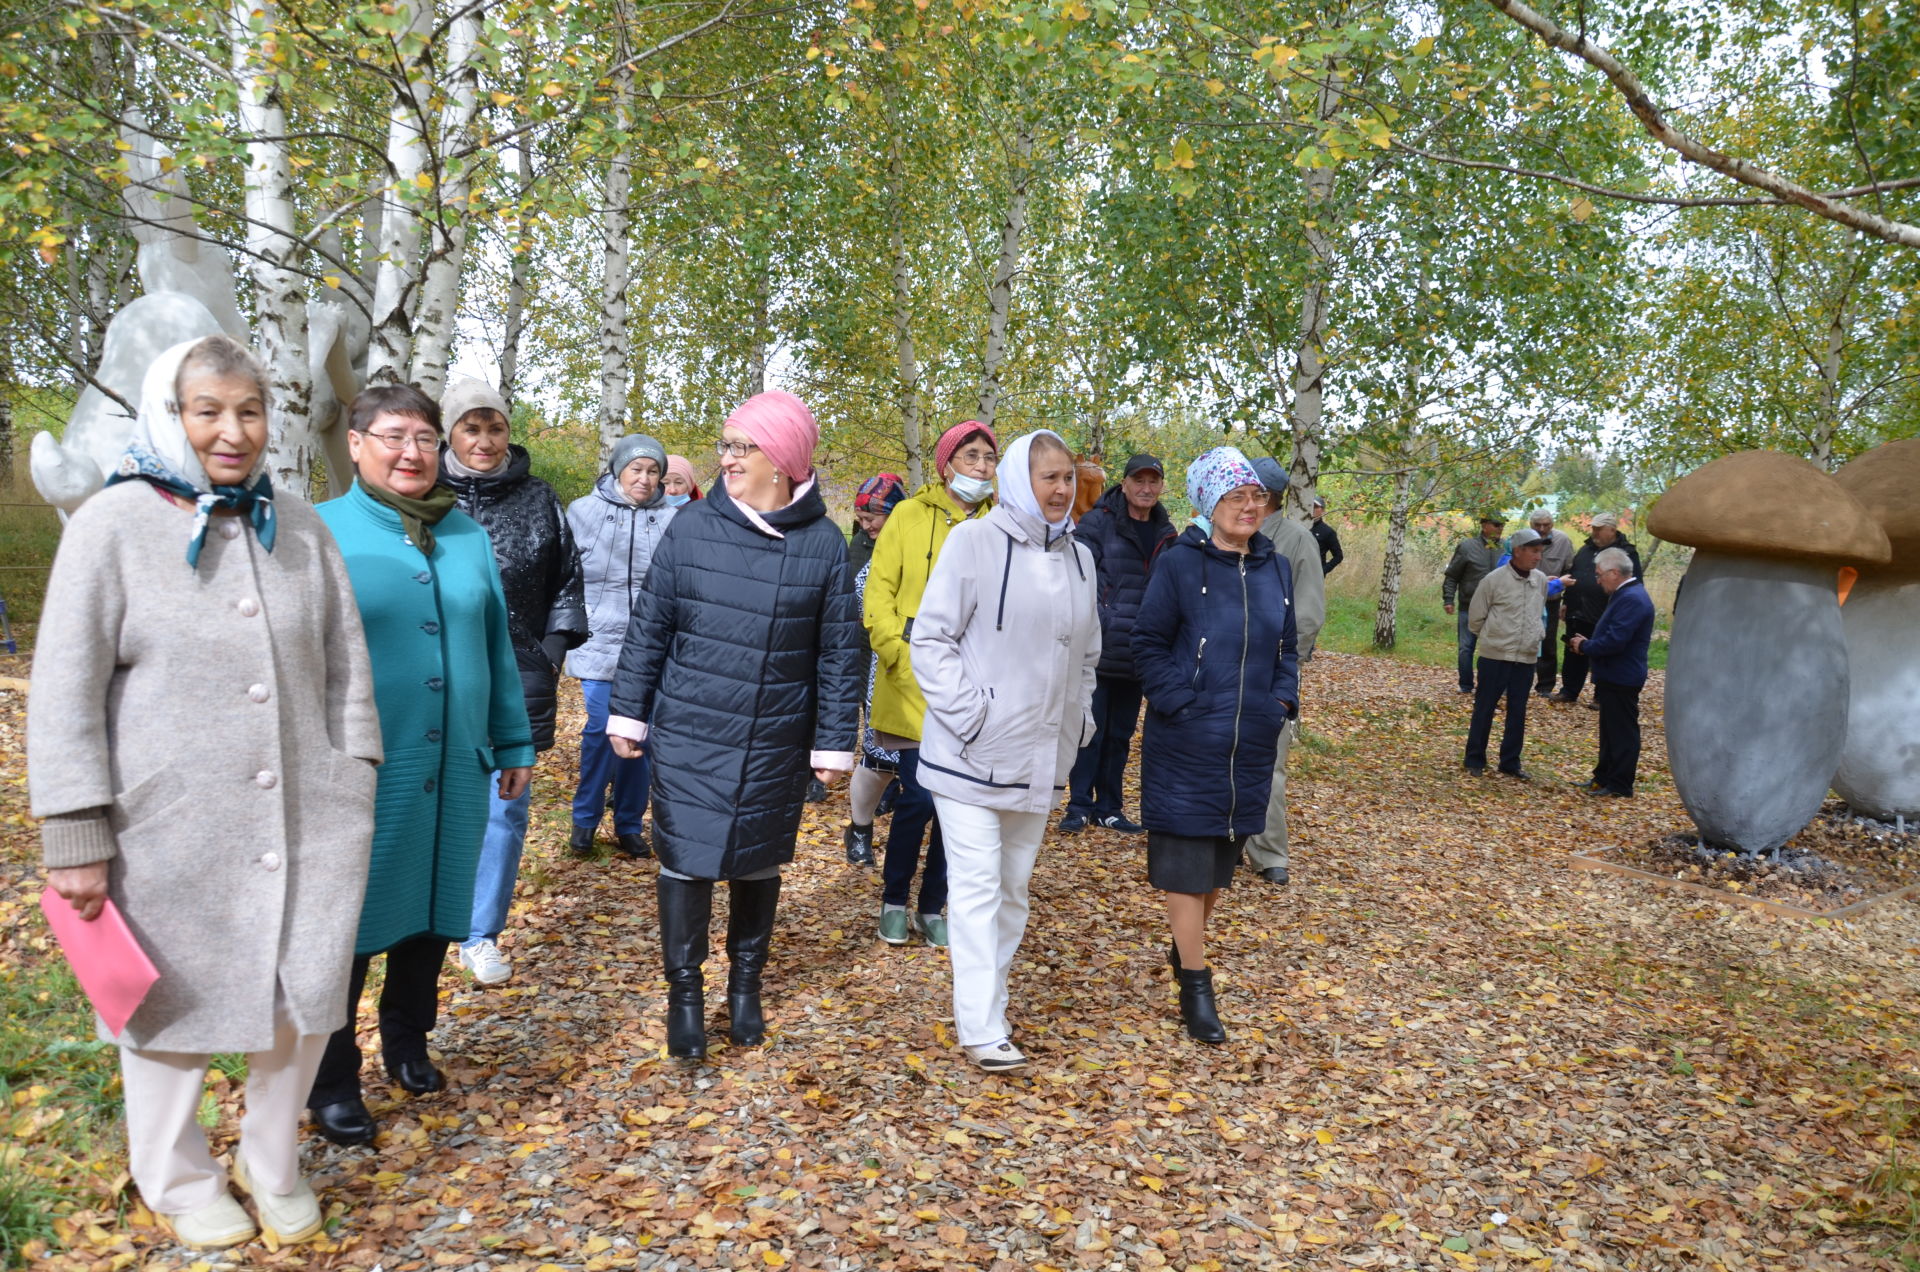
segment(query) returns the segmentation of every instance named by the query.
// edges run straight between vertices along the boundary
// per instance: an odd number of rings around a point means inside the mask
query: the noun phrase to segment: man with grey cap
[[[1537,567],[1549,540],[1530,529],[1521,529],[1511,539],[1511,560],[1482,578],[1467,609],[1469,627],[1478,639],[1477,685],[1463,764],[1470,775],[1484,775],[1493,718],[1504,698],[1506,715],[1499,753],[1499,772],[1522,781],[1531,777],[1521,766],[1528,698],[1544,632],[1544,611],[1549,595],[1560,592],[1560,579],[1549,580]]]
[[[1575,549],[1571,539],[1564,533],[1554,528],[1553,512],[1541,507],[1532,511],[1528,518],[1528,525],[1536,534],[1546,536],[1549,541],[1543,553],[1539,569],[1547,578],[1558,578],[1568,573]],[[1559,605],[1549,605],[1546,615],[1546,634],[1537,668],[1536,692],[1543,697],[1553,693],[1558,672]]]
[[[1089,548],[1096,566],[1098,611],[1102,627],[1102,649],[1091,706],[1095,731],[1090,742],[1081,748],[1069,775],[1069,801],[1059,828],[1071,834],[1094,825],[1127,834],[1141,834],[1142,828],[1124,815],[1122,785],[1143,696],[1132,658],[1132,629],[1153,566],[1161,551],[1176,539],[1177,531],[1160,501],[1164,488],[1164,465],[1152,454],[1136,453],[1125,463],[1122,479],[1103,494],[1074,527],[1076,540]]]
[[[580,781],[573,801],[570,852],[577,857],[591,856],[598,826],[610,808],[619,852],[633,859],[652,855],[642,824],[649,797],[650,774],[648,757],[621,758],[613,752],[606,733],[611,682],[626,635],[633,599],[640,591],[654,555],[678,509],[667,500],[663,485],[668,455],[659,440],[639,433],[619,438],[592,493],[571,503],[566,514],[580,552],[589,626],[588,641],[568,654],[567,671],[581,680],[587,715],[581,738]]]
[[[1294,617],[1300,662],[1305,665],[1311,658],[1318,631],[1324,627],[1326,608],[1322,549],[1313,530],[1281,510],[1266,517],[1260,530],[1290,562],[1294,591]],[[1291,881],[1286,801],[1286,762],[1299,722],[1290,721],[1280,732],[1264,831],[1245,841],[1245,854],[1249,868],[1268,882],[1282,887]],[[1278,506],[1288,486],[1288,475],[1275,459],[1260,456],[1252,465]]]
[[[1598,555],[1609,548],[1618,547],[1628,555],[1632,564],[1632,577],[1642,577],[1641,563],[1636,548],[1618,529],[1619,520],[1616,514],[1602,511],[1592,517],[1589,537],[1574,555],[1569,571],[1574,578],[1563,598],[1560,615],[1565,625],[1565,651],[1562,661],[1562,688],[1549,701],[1571,703],[1578,701],[1588,678],[1589,660],[1573,643],[1574,636],[1591,637],[1608,603],[1608,595],[1599,578],[1597,563]]]

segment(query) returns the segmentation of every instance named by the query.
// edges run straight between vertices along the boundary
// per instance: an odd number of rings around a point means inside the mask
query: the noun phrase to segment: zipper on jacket
[[[1190,681],[1190,688],[1197,690],[1199,680],[1203,666],[1205,645],[1208,638],[1203,635],[1200,639],[1196,654],[1195,668]]]
[[[1237,813],[1237,782],[1235,771],[1243,708],[1247,647],[1250,636],[1250,618],[1245,557],[1243,553],[1238,562],[1242,597],[1243,625],[1233,737],[1228,758],[1228,770],[1230,801],[1226,836],[1232,838],[1234,820]]]

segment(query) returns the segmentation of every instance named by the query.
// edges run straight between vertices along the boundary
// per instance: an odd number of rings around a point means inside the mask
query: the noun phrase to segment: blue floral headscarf
[[[1212,533],[1211,514],[1221,497],[1233,490],[1245,485],[1264,486],[1252,463],[1237,447],[1223,446],[1208,451],[1191,462],[1187,474],[1187,495],[1197,521],[1208,534]]]
[[[170,347],[158,356],[144,378],[138,412],[130,441],[107,485],[140,479],[196,504],[186,557],[189,568],[196,568],[214,508],[235,508],[253,527],[263,549],[272,552],[277,534],[270,479],[266,473],[267,451],[263,448],[244,486],[214,486],[187,438],[181,418],[177,384],[181,366],[199,338]]]

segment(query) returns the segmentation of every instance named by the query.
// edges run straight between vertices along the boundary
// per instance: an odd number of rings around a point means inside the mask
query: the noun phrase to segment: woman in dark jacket
[[[487,530],[506,596],[508,622],[536,752],[554,744],[559,667],[567,651],[587,639],[587,624],[578,558],[572,536],[557,496],[547,483],[531,475],[528,451],[511,443],[507,403],[493,387],[471,377],[453,376],[442,398],[442,418],[449,422],[438,481],[454,493],[460,509]],[[496,779],[476,877],[471,932],[460,948],[459,961],[487,986],[507,981],[513,970],[496,945],[511,903],[527,831],[530,785],[513,801],[499,798]]]
[[[1196,522],[1160,556],[1133,628],[1134,661],[1149,703],[1142,749],[1142,812],[1148,835],[1149,883],[1165,893],[1173,941],[1168,957],[1177,974],[1183,1023],[1191,1036],[1203,1042],[1224,1042],[1204,947],[1205,925],[1222,891],[1230,884],[1245,839],[1263,830],[1279,734],[1298,709],[1298,678],[1290,564],[1258,530],[1269,497],[1251,463],[1234,447],[1221,447],[1203,454],[1188,470],[1188,491]]]
[[[790,394],[769,392],[747,399],[725,423],[720,444],[722,480],[705,500],[684,506],[661,544],[635,605],[612,685],[607,733],[616,753],[632,756],[643,742],[654,756],[654,846],[661,863],[658,887],[662,955],[669,987],[668,1050],[673,1057],[697,1060],[705,1055],[703,971],[714,881],[730,882],[728,934],[730,1037],[737,1045],[757,1045],[765,1034],[758,994],[777,906],[781,866],[793,859],[808,780],[828,781],[852,768],[865,646],[846,566],[845,540],[827,514],[811,465],[819,429],[804,404]]]

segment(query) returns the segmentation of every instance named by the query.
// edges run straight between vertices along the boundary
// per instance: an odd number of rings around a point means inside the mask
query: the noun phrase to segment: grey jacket
[[[43,818],[105,809],[105,819],[58,819],[45,827],[44,856],[50,868],[108,860],[110,896],[161,975],[119,1040],[139,1050],[196,1053],[265,1051],[273,1046],[276,983],[283,986],[299,1033],[329,1034],[347,1020],[347,983],[373,831],[374,766],[383,756],[367,648],[346,568],[334,539],[309,504],[285,493],[276,497],[277,546],[266,553],[241,518],[215,517],[196,571],[183,558],[192,512],[172,505],[144,481],[109,486],[81,506],[62,535],[38,632],[28,713],[29,775],[33,812]]]
[[[931,792],[986,809],[1046,813],[1055,805],[1080,747],[1092,739],[1091,706],[1102,643],[1093,555],[1071,537],[1003,504],[984,517],[954,526],[928,580],[912,629],[910,662],[927,703],[917,780]]]
[[[1447,605],[1465,604],[1471,601],[1480,582],[1495,569],[1505,549],[1500,542],[1490,543],[1477,535],[1458,543],[1443,575],[1443,603]]]
[[[1293,605],[1297,648],[1301,662],[1310,659],[1318,633],[1324,627],[1326,614],[1325,573],[1321,568],[1321,556],[1318,541],[1307,525],[1283,512],[1267,516],[1260,530],[1289,561],[1293,584]]]
[[[624,640],[633,602],[643,585],[655,551],[678,510],[662,501],[643,509],[632,504],[620,490],[613,475],[602,474],[592,493],[570,503],[566,515],[580,559],[589,634],[587,640],[567,654],[566,671],[583,680],[612,680]]]
[[[1468,627],[1478,638],[1478,656],[1499,661],[1534,663],[1539,657],[1545,633],[1544,613],[1548,577],[1538,568],[1523,577],[1511,566],[1503,566],[1481,581],[1468,608]]]
[[[1563,576],[1569,572],[1576,549],[1570,537],[1558,529],[1550,531],[1548,546],[1543,552],[1539,570],[1549,579]]]

